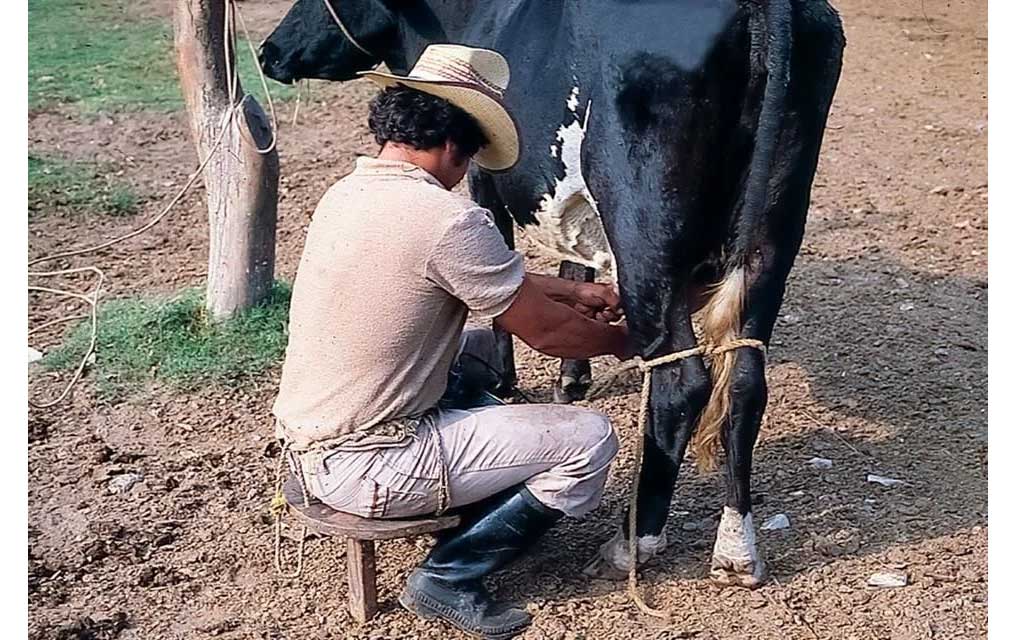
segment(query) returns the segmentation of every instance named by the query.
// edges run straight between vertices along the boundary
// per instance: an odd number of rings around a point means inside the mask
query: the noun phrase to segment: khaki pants
[[[596,507],[601,499],[609,465],[618,450],[618,441],[606,416],[592,410],[564,405],[518,404],[462,410],[441,409],[418,428],[417,437],[405,446],[360,452],[324,452],[301,456],[309,492],[334,509],[364,517],[387,518],[411,517],[434,513],[438,508],[443,464],[447,466],[448,506],[453,508],[475,502],[522,482],[541,503],[572,516],[581,516]],[[488,329],[469,329],[464,335],[463,352],[492,363],[493,334]]]

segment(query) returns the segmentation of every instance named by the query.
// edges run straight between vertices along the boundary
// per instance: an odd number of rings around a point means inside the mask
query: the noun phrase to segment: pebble
[[[786,529],[790,528],[790,520],[786,514],[781,513],[773,516],[764,521],[760,528],[763,531],[772,531]]]
[[[868,482],[879,484],[886,487],[892,487],[906,484],[906,482],[902,480],[873,474],[868,474],[866,478]]]
[[[830,459],[819,457],[811,457],[805,464],[812,467],[812,468],[825,470],[833,468],[833,463]]]
[[[110,480],[108,485],[110,493],[117,494],[124,494],[130,491],[135,485],[143,480],[143,475],[136,473],[127,473],[115,476]]]
[[[904,573],[892,572],[880,572],[871,575],[867,582],[868,586],[883,588],[896,588],[908,585],[908,575]]]
[[[43,353],[31,347],[28,347],[28,363],[31,364],[40,360],[43,358]]]
[[[935,195],[946,195],[949,191],[949,186],[941,185],[934,188],[930,191],[930,194]]]

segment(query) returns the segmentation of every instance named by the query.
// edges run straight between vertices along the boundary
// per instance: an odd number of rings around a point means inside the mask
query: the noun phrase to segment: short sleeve
[[[491,214],[485,209],[475,207],[466,210],[454,217],[431,251],[426,264],[426,276],[434,284],[460,300],[480,319],[487,320],[500,315],[512,304],[521,286],[525,273],[522,255],[509,249],[493,222]]]

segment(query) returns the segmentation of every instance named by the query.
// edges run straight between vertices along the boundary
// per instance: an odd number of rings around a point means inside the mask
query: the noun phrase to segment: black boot
[[[483,578],[512,561],[529,548],[563,516],[561,512],[545,506],[533,497],[525,486],[505,494],[479,517],[468,521],[438,542],[421,566],[411,574],[399,601],[404,607],[425,618],[441,619],[472,635],[490,639],[510,638],[522,632],[531,623],[531,616],[523,609],[493,601],[482,582]]]

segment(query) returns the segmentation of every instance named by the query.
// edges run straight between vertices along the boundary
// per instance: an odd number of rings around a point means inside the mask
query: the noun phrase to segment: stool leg
[[[373,541],[347,538],[347,553],[349,600],[349,606],[353,618],[362,623],[372,619],[377,611],[375,548]]]

